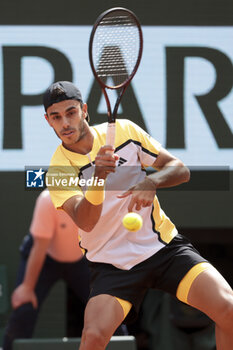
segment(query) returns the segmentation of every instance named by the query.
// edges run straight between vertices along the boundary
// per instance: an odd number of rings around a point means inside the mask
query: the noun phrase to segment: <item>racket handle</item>
[[[115,123],[108,123],[107,126],[106,141],[106,145],[110,145],[114,147],[115,143]],[[109,151],[108,152],[109,154],[113,154],[113,152]]]

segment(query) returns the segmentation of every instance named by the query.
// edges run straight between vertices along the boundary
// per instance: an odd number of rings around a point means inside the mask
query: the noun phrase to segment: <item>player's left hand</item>
[[[143,181],[133,186],[129,189],[116,197],[120,198],[124,198],[127,197],[131,195],[131,199],[129,204],[128,207],[128,211],[132,213],[134,206],[137,211],[141,210],[142,207],[146,207],[150,206],[153,202],[156,192],[156,186],[151,179],[149,179],[146,177]]]

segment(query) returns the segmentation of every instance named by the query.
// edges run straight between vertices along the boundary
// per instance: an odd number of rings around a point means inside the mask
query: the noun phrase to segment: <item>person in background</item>
[[[34,330],[40,309],[51,288],[58,280],[63,279],[83,305],[83,310],[87,301],[89,293],[89,272],[86,260],[79,246],[78,239],[78,228],[70,217],[63,211],[56,210],[51,200],[48,190],[44,190],[37,199],[30,228],[30,234],[25,237],[20,248],[21,254],[21,259],[18,271],[16,287],[12,295],[11,301],[13,310],[8,321],[3,341],[3,350],[12,350],[12,344],[15,339],[20,338],[31,338]],[[77,315],[81,322],[83,322],[83,315]]]

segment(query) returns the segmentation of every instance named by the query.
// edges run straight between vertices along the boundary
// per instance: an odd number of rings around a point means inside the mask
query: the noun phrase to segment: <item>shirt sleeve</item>
[[[30,227],[30,231],[33,236],[36,237],[51,239],[52,238],[55,231],[55,212],[56,210],[51,200],[49,193],[49,191],[45,190],[39,196],[36,201],[31,224]]]
[[[56,209],[62,209],[62,205],[70,198],[77,195],[82,196],[84,195],[82,190],[79,185],[79,178],[78,173],[74,167],[70,166],[50,166],[50,167],[46,175],[46,184],[50,194],[51,199],[53,204]]]
[[[136,124],[131,121],[129,121],[129,126],[130,138],[132,138],[138,146],[139,150],[139,156],[141,164],[145,167],[147,167],[152,166],[158,156],[161,149],[161,144],[157,141],[150,135],[140,127]]]
[[[46,175],[46,185],[50,193],[50,196],[54,206],[57,209],[61,209],[65,201],[72,197],[76,195],[83,196],[83,192],[78,184],[79,176],[79,171],[78,167],[73,166],[70,160],[65,157],[61,149],[61,144],[55,152],[52,158],[48,171]]]

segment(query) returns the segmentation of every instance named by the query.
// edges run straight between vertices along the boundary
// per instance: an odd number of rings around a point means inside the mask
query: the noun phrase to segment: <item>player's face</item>
[[[87,111],[87,107],[85,103],[81,109],[80,101],[72,100],[66,100],[54,104],[47,109],[47,113],[45,117],[49,124],[54,130],[57,135],[62,141],[64,145],[71,146],[82,140],[86,133],[86,128],[87,124],[85,120]]]

